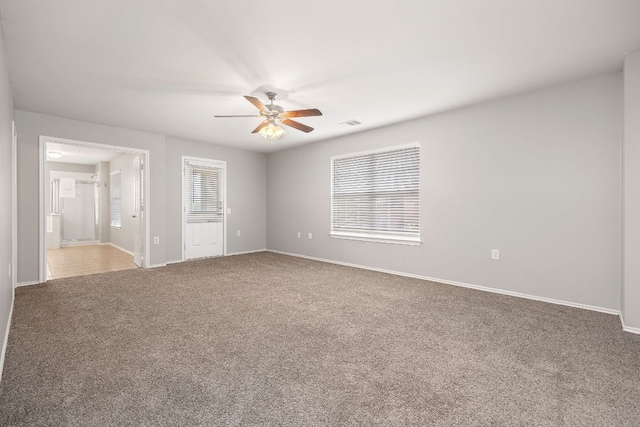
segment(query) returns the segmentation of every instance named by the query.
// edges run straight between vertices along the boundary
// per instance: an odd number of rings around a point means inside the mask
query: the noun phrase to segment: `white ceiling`
[[[47,156],[47,161],[90,165],[94,165],[101,161],[109,161],[114,159],[123,153],[117,151],[80,146],[69,144],[47,142],[46,148],[48,154],[50,151],[63,153],[60,158],[53,158],[48,155]]]
[[[214,119],[218,114],[253,114],[257,111],[242,95],[263,96],[264,88],[277,88],[284,109],[319,108],[325,116],[298,119],[316,130],[308,135],[288,127],[286,136],[274,143],[274,150],[355,132],[584,77],[621,70],[625,52],[640,48],[640,0],[399,0],[391,2],[328,0],[312,2],[237,0],[233,1],[127,0],[0,0],[1,20],[16,108],[87,121],[265,152],[272,150],[268,141],[250,132],[260,123],[258,118]],[[363,122],[355,128],[338,124],[353,118]]]

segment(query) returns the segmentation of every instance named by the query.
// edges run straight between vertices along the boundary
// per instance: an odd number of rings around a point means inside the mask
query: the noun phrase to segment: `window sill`
[[[422,243],[420,239],[416,237],[401,237],[393,236],[393,237],[381,235],[369,234],[362,234],[338,232],[333,232],[328,235],[332,238],[348,240],[363,241],[378,243],[383,243],[403,245],[414,246],[421,246]]]

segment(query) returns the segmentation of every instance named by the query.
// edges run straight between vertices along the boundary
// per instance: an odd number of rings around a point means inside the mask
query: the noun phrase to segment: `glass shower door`
[[[76,189],[75,198],[61,198],[62,211],[61,226],[62,242],[97,240],[97,198],[96,183],[89,181],[76,181]]]

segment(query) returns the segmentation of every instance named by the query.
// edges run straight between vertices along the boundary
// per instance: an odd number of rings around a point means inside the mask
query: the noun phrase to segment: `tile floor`
[[[58,249],[47,249],[47,262],[48,266],[47,277],[48,280],[79,276],[121,270],[137,268],[133,261],[133,256],[110,245],[89,245],[85,246],[80,246],[66,247]]]

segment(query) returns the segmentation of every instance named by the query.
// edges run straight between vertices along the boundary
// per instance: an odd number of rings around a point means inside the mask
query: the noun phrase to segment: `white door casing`
[[[17,223],[18,219],[17,214],[17,131],[15,125],[15,121],[12,121],[12,201],[12,249],[11,274],[11,279],[12,287],[15,288],[17,284],[17,274],[18,270],[17,259],[17,230],[18,226]]]
[[[40,256],[39,263],[38,283],[44,283],[47,279],[46,271],[47,267],[45,231],[46,214],[45,199],[45,191],[49,191],[49,187],[45,175],[45,165],[47,160],[46,149],[47,142],[97,148],[102,149],[111,150],[123,153],[137,154],[140,158],[144,159],[143,167],[140,173],[142,177],[141,188],[143,189],[142,196],[145,199],[143,203],[143,214],[140,220],[140,243],[138,246],[142,245],[141,253],[142,257],[140,266],[146,268],[152,267],[149,256],[150,250],[149,236],[151,235],[149,218],[151,214],[149,207],[149,199],[150,181],[149,177],[150,154],[149,150],[139,149],[115,145],[82,141],[50,136],[40,135],[39,140],[39,249]],[[109,222],[109,217],[104,219]]]
[[[143,267],[144,259],[144,230],[143,228],[145,211],[144,188],[144,155],[137,155],[134,159],[134,207],[133,211],[134,225],[134,263],[139,267]]]
[[[183,260],[224,255],[224,235],[226,180],[226,163],[222,161],[189,157],[183,156]]]

